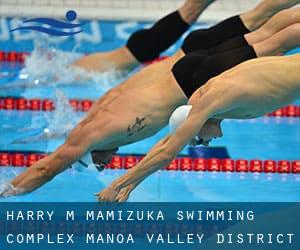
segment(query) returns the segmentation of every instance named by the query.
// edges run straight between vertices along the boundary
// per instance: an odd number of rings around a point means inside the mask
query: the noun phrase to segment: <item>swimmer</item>
[[[16,189],[23,190],[17,194],[28,193],[38,188],[52,179],[58,174],[67,169],[70,165],[79,160],[87,153],[96,150],[105,152],[102,156],[97,158],[97,165],[100,165],[102,157],[105,161],[110,158],[118,147],[141,140],[154,134],[166,125],[171,114],[178,107],[185,104],[193,93],[210,79],[246,60],[263,56],[271,56],[286,52],[300,43],[299,24],[294,27],[289,27],[275,34],[271,37],[257,44],[247,46],[215,55],[204,56],[200,53],[193,51],[186,55],[182,49],[169,59],[150,66],[143,69],[120,85],[110,91],[96,102],[83,120],[72,130],[64,144],[47,157],[43,158],[14,179],[11,183]],[[185,42],[182,47],[189,48]],[[0,196],[6,194],[2,192]]]
[[[244,33],[245,28],[242,28],[238,31],[234,32],[237,36],[222,43],[213,48],[208,49],[207,54],[211,54],[220,53],[232,49],[249,45],[253,45],[268,38],[283,29],[293,24],[300,22],[300,8],[292,8],[281,11],[273,15],[276,11],[282,8],[291,6],[293,4],[297,3],[297,1],[290,1],[276,2],[279,6],[273,6],[274,2],[264,1],[262,3],[252,10],[240,15],[240,18],[246,27],[251,27],[251,29],[259,26],[259,24],[264,22],[269,16],[274,15],[263,26],[254,31],[241,36],[238,35]],[[13,143],[23,143],[40,141],[55,138],[63,137],[70,132],[70,129],[61,131],[59,130],[51,131],[53,130],[46,130],[46,131],[34,136],[15,140]],[[204,50],[209,44],[202,44],[198,42],[200,39],[205,41],[207,40],[202,38],[206,36],[202,33],[211,33],[206,30],[198,30],[191,33],[186,40],[197,41],[196,48],[187,42],[184,44],[189,44],[190,49]],[[183,16],[187,16],[188,2],[186,2],[178,12]],[[182,18],[188,22],[196,18],[195,12],[189,20]],[[226,37],[220,37],[221,40],[230,37],[230,34],[222,33]],[[218,26],[212,28],[212,30],[219,30],[227,28],[225,27],[217,28]],[[260,17],[262,12],[265,12],[269,14],[266,16]],[[185,53],[189,52],[188,46],[187,46]],[[222,25],[226,25],[227,19]],[[215,37],[219,39],[218,33]],[[196,9],[194,5],[192,9]],[[196,37],[201,35],[203,37]],[[231,18],[232,20],[237,18]],[[167,20],[165,26],[168,23]],[[229,21],[230,24],[233,21]],[[90,58],[88,56],[84,58]],[[208,4],[213,2],[210,1]],[[206,35],[213,36],[208,34]]]
[[[248,45],[252,45],[260,42],[268,38],[291,25],[295,24],[300,22],[300,7],[295,7],[297,8],[292,8],[280,11],[276,14],[262,26],[258,29],[250,33],[240,36],[235,37],[209,50],[208,53],[212,54],[215,53],[220,53],[232,49]]]
[[[69,84],[74,82],[84,84],[89,80],[98,81],[94,77],[94,73],[112,73],[107,76],[116,79],[123,77],[132,70],[143,63],[156,59],[162,52],[166,50],[178,40],[190,27],[198,18],[204,10],[217,0],[185,0],[181,7],[177,10],[165,16],[159,20],[150,28],[138,30],[130,36],[125,46],[116,49],[108,52],[99,52],[84,56],[78,59],[65,69],[71,71],[67,78],[63,78],[66,76],[53,75],[51,79],[39,79],[35,81],[21,81],[14,84],[4,84],[1,89],[8,90],[12,88],[25,88],[41,86],[53,86],[53,81],[57,82],[61,85],[65,83]],[[24,79],[24,76],[20,76],[20,79]],[[103,74],[101,77],[105,77]]]
[[[156,59],[162,52],[166,50],[180,38],[198,18],[205,9],[216,0],[186,0],[180,8],[157,21],[151,28],[139,30],[131,35],[128,40],[126,45],[120,48],[107,52],[100,52],[91,54],[83,57],[76,61],[73,65],[87,71],[101,72],[113,69],[124,71],[129,71],[143,63]],[[287,5],[291,5],[293,3],[287,3]]]
[[[132,34],[125,46],[109,52],[100,52],[85,56],[76,61],[73,65],[87,71],[101,72],[113,69],[124,71],[128,71],[145,62],[156,59],[164,51],[178,40],[184,32],[186,32],[206,8],[216,0],[186,0],[182,6],[176,11],[164,17],[157,22],[149,29],[140,30]],[[199,42],[198,49],[207,49],[216,46],[225,41],[234,37],[239,36],[257,29],[267,22],[271,17],[280,11],[291,7],[299,3],[299,0],[263,0],[260,4],[253,9],[240,15],[239,18],[233,17],[226,20],[218,26],[203,30],[197,34]],[[252,38],[248,39],[253,43],[258,42]],[[278,29],[273,31],[273,34],[280,30]],[[272,28],[275,28],[273,23]],[[264,40],[266,37],[260,39]]]
[[[300,78],[299,74],[300,60],[300,55],[293,56],[279,57],[268,57],[250,60],[239,65],[208,81],[204,86],[199,88],[190,98],[188,104],[192,106],[191,110],[185,109],[187,118],[178,127],[175,133],[166,137],[155,146],[137,166],[131,169],[125,174],[112,183],[109,187],[97,194],[99,201],[110,202],[121,201],[126,201],[129,197],[130,193],[146,178],[150,175],[169,164],[183,148],[187,144],[197,135],[205,141],[209,141],[215,137],[221,137],[222,133],[220,125],[221,121],[225,119],[250,119],[262,116],[294,101],[300,99]]]

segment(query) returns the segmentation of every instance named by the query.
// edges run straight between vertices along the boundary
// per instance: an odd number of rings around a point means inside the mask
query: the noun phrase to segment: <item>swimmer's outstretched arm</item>
[[[137,166],[131,169],[125,174],[112,183],[110,186],[98,194],[98,201],[110,202],[119,201],[117,198],[120,191],[128,186],[133,185],[134,188],[146,178],[150,175],[162,168],[166,167],[192,138],[196,136],[201,128],[209,117],[208,113],[204,112],[200,114],[195,114],[192,110],[190,115],[186,121],[180,126],[174,135],[170,135],[166,137],[157,144],[146,156],[142,161],[137,164]]]
[[[98,105],[94,105],[90,111],[88,116],[83,120],[72,130],[64,144],[57,149],[53,153],[37,162],[10,182],[10,188],[5,190],[0,193],[0,197],[5,197],[9,196],[20,195],[31,192],[45,184],[55,177],[57,175],[65,170],[78,160],[97,143],[102,140],[103,141],[112,134],[109,133],[114,130],[114,128],[107,119],[103,118],[105,123],[109,124],[105,129],[99,130],[99,123],[96,122],[97,119],[93,119]]]
[[[6,197],[26,194],[31,192],[35,190],[48,182],[52,179],[57,175],[67,169],[73,162],[77,160],[77,155],[81,155],[84,154],[85,149],[81,146],[77,146],[71,147],[64,145],[57,149],[54,153],[49,156],[44,158],[33,165],[14,179],[7,185],[10,188],[7,188],[0,193],[0,197]]]
[[[205,123],[216,111],[220,105],[218,100],[210,97],[201,101],[201,107],[193,107],[186,121],[177,129],[175,134],[167,136],[156,145],[145,157],[142,161],[137,164],[137,166],[131,169],[125,174],[112,183],[108,188],[97,194],[99,201],[109,202],[120,201],[124,201],[120,192],[125,188],[125,193],[130,192],[147,177],[160,169],[166,167],[184,147],[187,144],[197,135]]]

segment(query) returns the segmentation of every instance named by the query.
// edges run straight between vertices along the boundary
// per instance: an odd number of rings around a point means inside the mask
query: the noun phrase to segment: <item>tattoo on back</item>
[[[129,125],[127,129],[127,132],[128,136],[131,136],[136,133],[140,131],[146,127],[145,121],[146,119],[146,117],[141,117],[143,118],[136,117],[136,120],[134,124],[133,125]]]

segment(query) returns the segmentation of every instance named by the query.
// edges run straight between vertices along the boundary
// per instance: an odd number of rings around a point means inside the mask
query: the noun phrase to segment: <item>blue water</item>
[[[150,202],[158,201],[163,202],[202,202],[206,201],[227,202],[237,201],[244,202],[270,202],[299,201],[300,185],[300,177],[295,175],[261,174],[212,173],[172,172],[159,172],[145,180],[131,195],[129,201]],[[80,173],[71,169],[58,176],[52,181],[33,193],[25,196],[0,200],[5,202],[14,201],[34,202],[65,201],[71,202],[74,201],[87,202],[96,201],[94,193],[98,192],[111,183],[116,178],[125,172],[122,170],[106,170],[100,174],[96,171],[92,170]],[[0,173],[2,177],[11,178],[23,170],[19,168],[3,168]]]
[[[298,201],[300,194],[300,175],[218,173],[167,172],[163,171],[155,174],[148,179],[131,194],[130,201],[257,201]],[[262,118],[244,121],[234,120],[224,121],[222,125],[224,137],[213,142],[211,146],[226,146],[232,158],[253,159],[298,160],[300,155],[300,119],[296,118]],[[29,195],[2,200],[0,202],[5,201],[95,201],[94,193],[102,189],[123,173],[123,171],[107,170],[101,173],[91,170],[79,173],[74,170],[68,170],[40,189]],[[46,127],[51,116],[47,118],[44,112],[16,111],[10,111],[0,110],[0,151],[7,150],[52,151],[62,143],[64,138],[53,139],[24,144],[12,142],[18,139],[37,135]],[[1,84],[6,84],[14,79],[13,73],[10,78],[0,79],[0,96],[23,96],[27,98],[54,98],[54,88],[51,86],[35,88],[30,90],[23,89],[1,89]],[[85,98],[96,99],[103,94],[103,90],[94,84],[86,85],[72,85],[58,86],[64,93],[67,98]],[[154,136],[143,141],[120,148],[119,153],[147,153],[158,140],[167,134],[168,129],[164,128]],[[0,184],[14,177],[24,168],[0,168]],[[0,72],[18,72],[20,65],[0,64]],[[77,119],[85,115],[83,113],[76,113]],[[188,154],[185,148],[181,154]]]

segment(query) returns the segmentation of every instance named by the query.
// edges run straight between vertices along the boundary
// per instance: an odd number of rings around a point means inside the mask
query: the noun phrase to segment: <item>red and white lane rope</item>
[[[22,111],[20,110],[27,111],[25,110],[32,111],[52,111],[55,109],[55,105],[53,100],[47,99],[41,99],[37,98],[31,99],[20,98],[10,97],[0,97],[0,110],[17,110]],[[74,108],[75,111],[81,111],[86,112],[90,109],[93,104],[94,100],[84,99],[81,100],[77,99],[72,99],[70,100],[69,101],[70,105]]]
[[[55,104],[53,100],[47,99],[41,99],[37,98],[33,99],[18,98],[12,97],[0,97],[0,110],[17,110],[22,111],[20,110],[27,111],[25,110],[32,111],[53,111],[55,108]],[[267,115],[267,116],[272,117],[300,117],[300,105],[289,105]],[[72,99],[68,101],[75,111],[79,111],[86,112],[92,107],[94,101],[87,99]]]
[[[3,51],[0,51],[0,62],[20,63],[23,63],[25,59],[26,56],[30,54],[31,53],[25,52],[21,52],[11,51],[7,52]]]
[[[222,160],[214,158],[210,159],[183,157],[178,157],[168,166],[164,169],[168,171],[194,171],[198,172],[202,171],[215,172],[219,172],[262,173],[294,174],[300,174],[300,160],[288,161],[290,160],[281,160],[277,161],[273,160],[260,160],[256,159],[252,160],[238,159],[235,160],[231,159],[224,159]],[[46,153],[35,153],[13,152],[0,152],[0,168],[9,167],[29,167],[34,163],[47,155]],[[112,161],[105,167],[108,169],[129,169],[135,166],[144,156],[130,156],[132,155],[124,156],[117,155],[112,158]]]
[[[7,51],[0,51],[0,62],[17,63],[24,63],[25,59],[25,57],[30,55],[30,52],[25,52]],[[152,61],[146,62],[145,65],[148,65],[158,61],[164,60],[165,59],[169,57],[165,56],[162,56]]]

